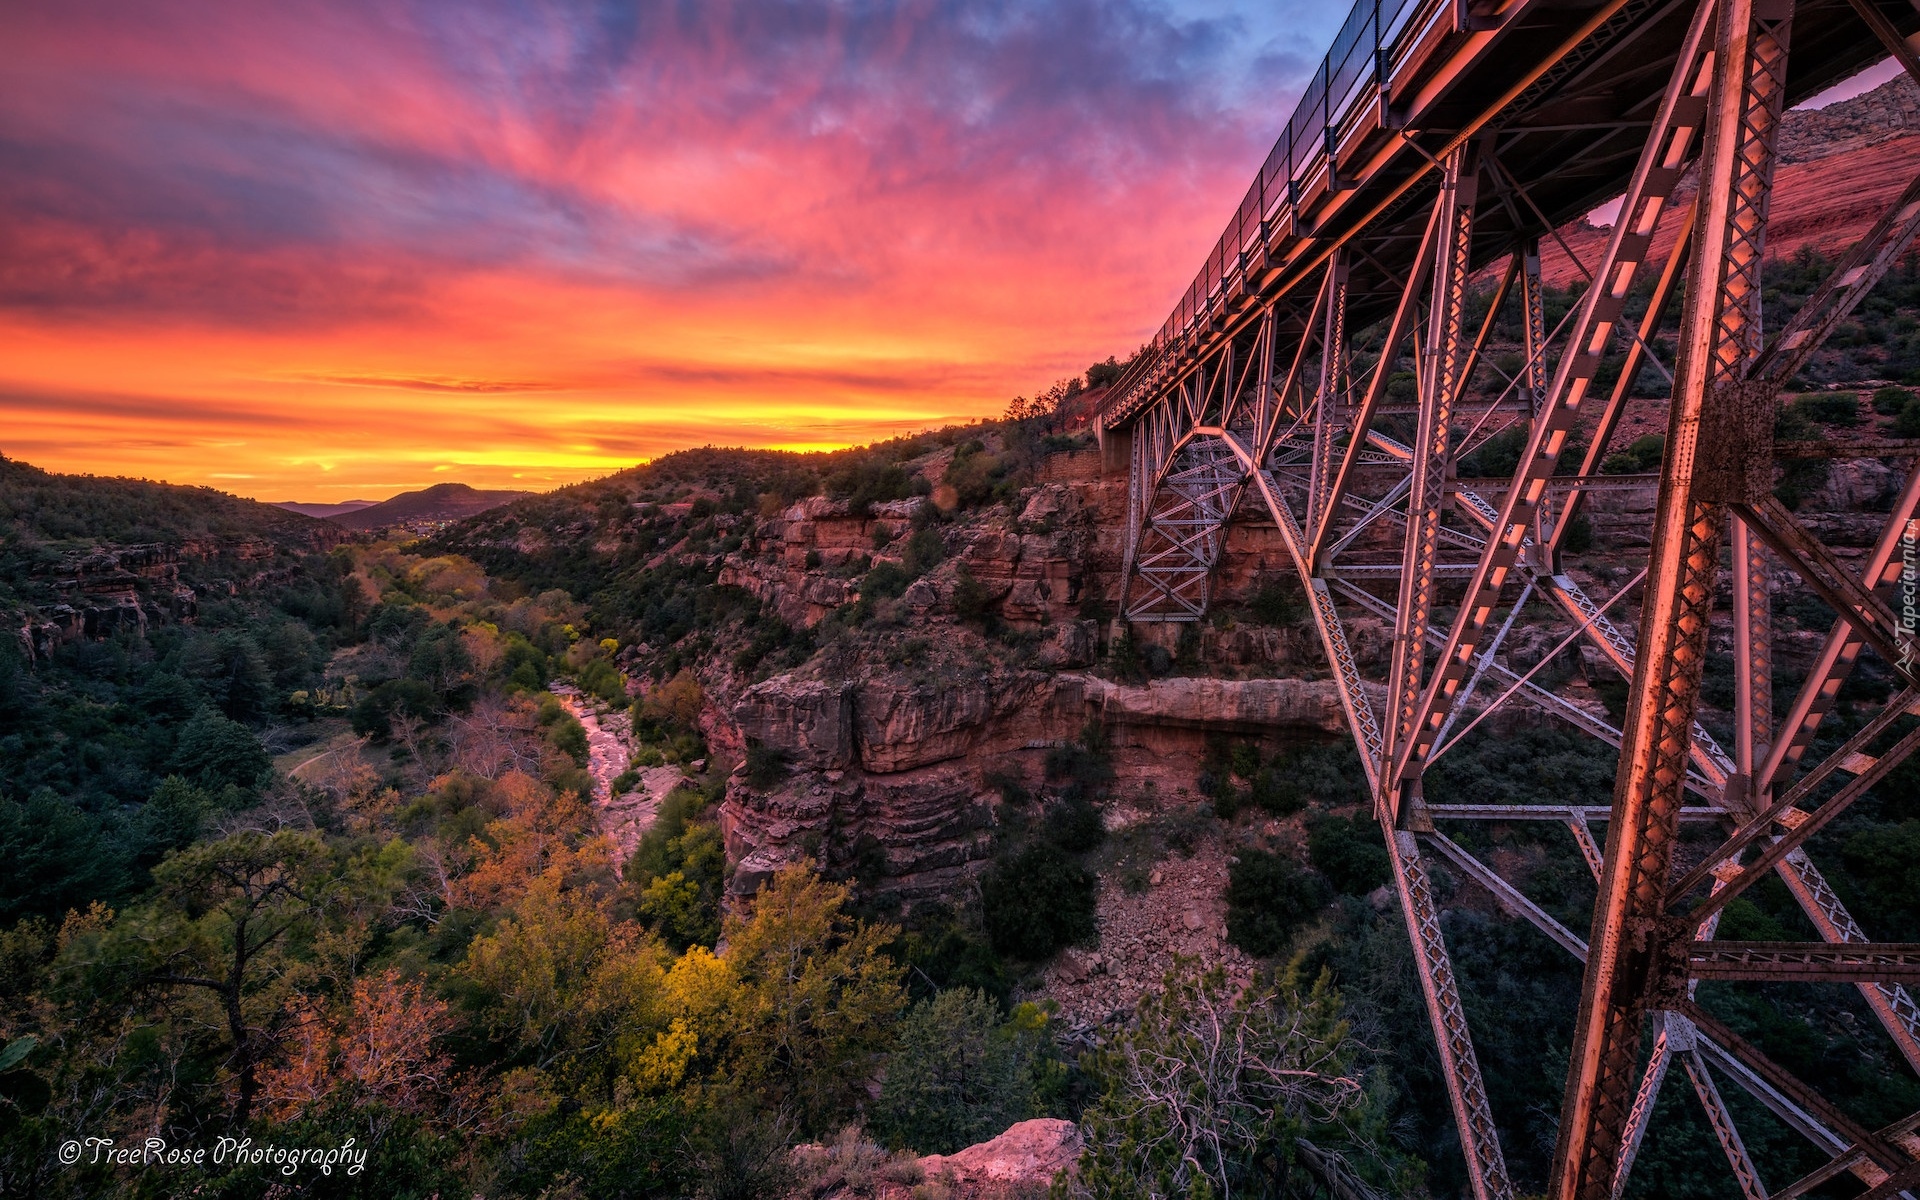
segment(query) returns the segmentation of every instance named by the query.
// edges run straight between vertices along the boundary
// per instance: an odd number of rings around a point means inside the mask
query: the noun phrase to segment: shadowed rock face
[[[853,683],[803,682],[783,675],[749,688],[734,707],[733,718],[746,738],[774,750],[789,763],[799,767],[834,770],[849,766],[853,759]]]
[[[1337,690],[1330,680],[1175,678],[1128,686],[1081,674],[1012,670],[930,684],[885,671],[838,683],[775,677],[745,691],[734,708],[734,721],[750,740],[777,752],[792,770],[784,779],[764,788],[736,776],[720,813],[738,894],[747,894],[785,863],[817,857],[823,845],[866,846],[884,868],[878,886],[908,898],[950,891],[983,863],[1000,798],[989,779],[1000,773],[1037,781],[1047,751],[1076,737],[1090,720],[1099,720],[1114,743],[1117,768],[1133,786],[1151,780],[1170,791],[1189,784],[1209,734],[1322,738],[1343,728]]]

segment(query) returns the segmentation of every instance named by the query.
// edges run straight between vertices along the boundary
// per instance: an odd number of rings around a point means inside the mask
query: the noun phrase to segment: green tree
[[[257,737],[244,725],[209,708],[203,708],[182,730],[169,766],[171,771],[205,788],[218,789],[231,785],[244,789],[257,787],[271,769],[271,759]]]
[[[913,1006],[900,1021],[898,1046],[890,1060],[875,1117],[876,1130],[892,1147],[945,1155],[994,1136],[1012,1124],[1035,1115],[1039,1102],[1039,1074],[1046,1068],[1046,1015],[1034,1005],[1022,1004],[1010,1018],[1003,1017],[998,1005],[980,990],[951,988]]]
[[[658,859],[659,871],[646,870],[644,878],[632,878],[640,891],[637,907],[640,916],[670,945],[681,951],[693,943],[713,947],[721,932],[721,902],[726,874],[725,850],[718,825],[709,821],[683,825],[683,831],[665,842]]]
[[[127,884],[126,864],[114,842],[106,836],[100,820],[48,788],[36,788],[23,803],[0,797],[0,886],[0,921],[10,922],[22,916],[37,914],[53,917],[70,908],[84,909],[89,901],[117,896]]]
[[[246,1126],[259,1091],[259,1073],[283,1035],[289,987],[287,945],[311,933],[322,902],[331,857],[320,835],[302,831],[244,832],[189,847],[154,869],[155,903],[68,947],[67,967],[109,981],[170,995],[187,1011],[189,1024],[222,1032],[226,1067],[234,1079],[232,1126]]]

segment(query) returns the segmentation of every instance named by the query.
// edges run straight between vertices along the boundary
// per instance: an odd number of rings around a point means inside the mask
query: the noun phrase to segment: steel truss
[[[1774,498],[1776,395],[1920,234],[1918,179],[1803,307],[1768,337],[1759,301],[1778,121],[1793,92],[1788,65],[1796,36],[1827,57],[1848,36],[1878,40],[1920,74],[1895,20],[1870,1],[1702,0],[1603,5],[1496,106],[1425,148],[1412,135],[1422,93],[1395,73],[1431,45],[1483,53],[1482,36],[1532,11],[1524,2],[1445,28],[1413,2],[1372,10],[1375,72],[1347,97],[1424,159],[1357,222],[1308,218],[1302,188],[1366,189],[1366,166],[1390,163],[1326,97],[1326,161],[1309,159],[1274,202],[1258,180],[1255,226],[1232,261],[1222,253],[1102,413],[1103,431],[1132,430],[1122,622],[1201,620],[1235,517],[1245,509],[1271,517],[1300,578],[1372,792],[1475,1197],[1513,1194],[1432,886],[1436,858],[1586,964],[1549,1190],[1560,1199],[1619,1196],[1672,1064],[1681,1065],[1744,1197],[1793,1196],[1849,1174],[1875,1195],[1920,1195],[1920,1116],[1869,1130],[1719,1021],[1695,993],[1699,980],[1856,985],[1900,1058],[1920,1070],[1920,944],[1871,942],[1808,856],[1806,842],[1920,747],[1920,649],[1887,600],[1919,524],[1920,470],[1911,472],[1870,553],[1843,557]],[[1657,26],[1669,40],[1661,74],[1639,76],[1634,120],[1605,135],[1626,184],[1617,221],[1581,302],[1552,330],[1545,323],[1539,245],[1555,228],[1511,158],[1512,131],[1575,118],[1565,91],[1612,69],[1634,30]],[[1511,806],[1424,795],[1428,768],[1490,718],[1521,704],[1618,748],[1612,803],[1570,796],[1563,806]],[[1550,821],[1564,826],[1595,876],[1598,894],[1587,934],[1566,927],[1441,827],[1474,822]],[[1600,588],[1566,556],[1590,491],[1658,486],[1645,570]],[[1838,613],[1818,657],[1775,721],[1771,595],[1787,577]],[[1623,481],[1599,472],[1643,366],[1669,379],[1668,430],[1660,475]],[[1721,1093],[1731,1083],[1828,1156],[1826,1167],[1769,1189]],[[1809,944],[1716,940],[1723,908],[1765,877],[1780,878],[1823,939]],[[1910,682],[1839,749],[1809,762],[1825,717],[1864,653]],[[1736,667],[1732,745],[1723,749],[1695,718],[1705,659],[1716,638],[1729,642]],[[1575,645],[1628,683],[1625,721],[1541,671]],[[1491,401],[1469,392],[1498,317],[1514,305],[1524,332],[1524,363]],[[1526,434],[1510,478],[1460,480],[1454,464],[1509,428]],[[1385,676],[1372,678],[1353,652],[1348,625],[1360,615],[1392,625]],[[1526,626],[1553,625],[1554,650],[1523,672],[1504,653]],[[1684,283],[1675,361],[1662,362],[1652,348]],[[1724,832],[1717,848],[1679,856],[1682,825]],[[1470,320],[1472,286],[1500,267],[1490,311]],[[1627,302],[1641,282],[1653,288],[1645,315],[1630,323]],[[1655,236],[1667,221],[1679,225],[1671,253],[1653,259]],[[1610,353],[1625,361],[1610,390],[1594,386]],[[1391,396],[1403,368],[1415,379],[1412,404]],[[1671,203],[1684,175],[1699,181],[1688,205]],[[1715,624],[1725,550],[1730,602]]]

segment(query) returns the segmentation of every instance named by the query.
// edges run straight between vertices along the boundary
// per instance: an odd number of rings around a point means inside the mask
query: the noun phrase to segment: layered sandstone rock
[[[1176,678],[1129,686],[1078,673],[1033,671],[988,672],[934,683],[883,670],[839,683],[780,676],[747,689],[734,706],[734,722],[751,742],[773,749],[792,769],[770,786],[755,786],[743,771],[731,781],[721,814],[737,894],[748,894],[783,864],[806,860],[879,875],[871,882],[902,897],[942,894],[979,868],[989,851],[1001,776],[1039,783],[1046,751],[1071,741],[1091,721],[1108,730],[1122,786],[1174,793],[1193,783],[1209,734],[1317,740],[1342,729],[1336,686],[1325,680]]]

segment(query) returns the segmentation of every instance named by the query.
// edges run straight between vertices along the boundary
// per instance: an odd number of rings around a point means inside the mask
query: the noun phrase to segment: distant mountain
[[[336,517],[382,503],[374,500],[357,499],[331,504],[323,504],[296,502],[274,502],[274,506],[314,518],[327,519]]]
[[[444,483],[418,491],[402,493],[388,500],[330,517],[335,524],[354,530],[377,530],[399,525],[455,521],[481,513],[533,494],[525,491],[476,489],[462,483]]]

